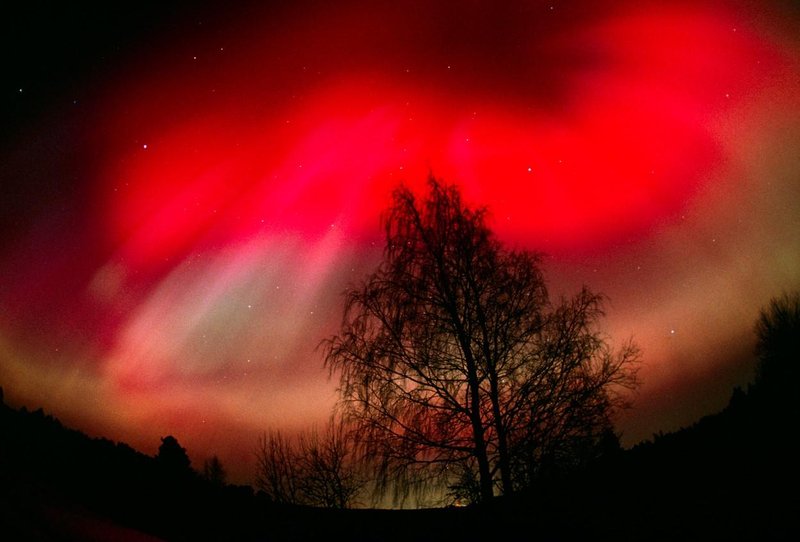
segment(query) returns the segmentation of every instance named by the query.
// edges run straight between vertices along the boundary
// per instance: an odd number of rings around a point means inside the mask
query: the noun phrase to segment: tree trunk
[[[470,416],[472,424],[473,434],[473,438],[475,445],[475,456],[478,462],[481,496],[481,501],[487,501],[494,497],[493,486],[493,482],[488,458],[483,426],[480,414],[480,396],[476,370],[474,361],[471,355],[467,355],[467,363],[469,384],[472,406]]]
[[[501,481],[504,495],[508,495],[513,492],[513,488],[510,469],[510,464],[507,443],[507,436],[502,421],[501,412],[499,402],[499,392],[498,381],[496,372],[493,369],[490,374],[491,398],[493,414],[498,442],[499,462],[499,466],[501,474]]]
[[[488,501],[494,496],[492,476],[488,457],[482,418],[480,410],[480,386],[476,362],[471,347],[469,340],[455,308],[455,304],[450,304],[447,308],[450,314],[454,327],[466,364],[468,385],[471,405],[470,414],[475,450],[474,454],[478,463],[481,497],[481,501]]]
[[[489,463],[483,425],[480,412],[480,389],[476,364],[468,341],[460,323],[456,317],[455,322],[458,336],[466,362],[467,374],[471,405],[470,416],[475,446],[475,456],[478,463],[481,495],[481,501],[488,501],[494,496],[493,487],[493,481]]]

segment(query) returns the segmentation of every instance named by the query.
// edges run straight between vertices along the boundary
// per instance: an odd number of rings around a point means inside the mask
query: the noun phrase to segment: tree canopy
[[[604,298],[584,287],[575,297],[551,303],[541,269],[541,256],[530,251],[507,249],[488,228],[487,209],[465,206],[458,189],[430,177],[427,196],[420,201],[409,188],[399,187],[383,220],[386,242],[382,264],[359,285],[347,291],[341,331],[326,342],[326,364],[339,378],[342,407],[360,451],[376,468],[379,489],[394,487],[401,498],[411,490],[444,483],[454,496],[483,501],[498,493],[510,493],[530,484],[543,470],[585,458],[609,435],[613,410],[624,405],[622,390],[635,386],[638,348],[630,341],[615,352],[597,328]]]

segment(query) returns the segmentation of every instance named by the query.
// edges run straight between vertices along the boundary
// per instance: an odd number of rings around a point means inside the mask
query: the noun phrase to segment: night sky
[[[335,380],[329,380],[318,344],[339,328],[344,290],[378,265],[383,245],[380,217],[399,181],[421,191],[429,174],[459,185],[468,203],[489,206],[492,228],[508,246],[543,251],[550,296],[570,295],[584,284],[609,296],[603,328],[617,345],[632,336],[643,349],[642,384],[632,409],[617,419],[626,446],[723,408],[733,388],[753,378],[754,319],[769,297],[800,288],[800,13],[790,2],[476,1],[457,2],[299,1],[247,3],[109,2],[105,8],[65,2],[30,2],[0,14],[3,58],[0,94],[0,379],[10,405],[44,409],[74,427],[155,453],[161,436],[175,434],[197,466],[216,453],[237,482],[252,482],[256,437],[266,429],[304,429],[327,418],[336,399]]]

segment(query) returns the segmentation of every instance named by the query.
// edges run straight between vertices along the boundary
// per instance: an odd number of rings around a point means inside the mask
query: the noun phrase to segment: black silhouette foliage
[[[798,403],[797,399],[800,395],[800,291],[771,299],[767,306],[762,309],[755,327],[757,339],[756,352],[758,359],[754,387],[776,404],[779,408],[790,409],[798,413]]]
[[[185,449],[180,445],[175,437],[170,435],[163,438],[156,457],[157,462],[167,470],[173,473],[187,473],[191,472],[191,461]]]

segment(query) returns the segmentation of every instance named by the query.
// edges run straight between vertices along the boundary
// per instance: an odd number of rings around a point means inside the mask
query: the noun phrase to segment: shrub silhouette
[[[799,412],[797,398],[800,391],[800,291],[771,299],[767,306],[762,309],[755,327],[757,338],[756,352],[758,356],[754,390],[762,401],[778,409],[782,409],[786,414]]]

